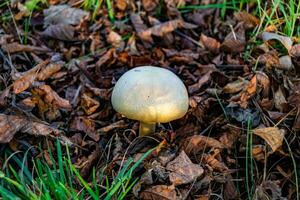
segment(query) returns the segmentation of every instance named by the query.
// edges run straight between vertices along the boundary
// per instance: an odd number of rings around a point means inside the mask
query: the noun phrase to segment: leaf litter
[[[134,173],[134,177],[141,177],[129,195],[133,198],[150,199],[210,199],[217,195],[226,199],[247,198],[245,181],[247,169],[245,165],[249,148],[259,170],[253,172],[254,196],[259,199],[295,199],[297,194],[294,183],[292,159],[299,160],[300,154],[299,149],[300,111],[300,96],[299,67],[300,49],[294,38],[282,35],[279,30],[281,25],[272,25],[260,30],[255,42],[251,34],[263,25],[262,19],[246,11],[236,12],[227,12],[223,20],[219,17],[220,9],[210,8],[187,10],[188,6],[197,6],[197,1],[172,0],[158,1],[127,1],[119,0],[113,2],[114,22],[103,4],[96,17],[72,1],[62,1],[54,0],[29,13],[22,1],[11,9],[6,6],[0,7],[0,13],[12,12],[15,17],[15,23],[3,21],[0,26],[0,143],[8,143],[16,152],[25,143],[32,145],[42,144],[43,151],[47,152],[45,141],[55,150],[55,138],[73,145],[71,153],[72,162],[86,180],[91,180],[93,169],[106,175],[97,181],[103,193],[107,181],[111,182],[120,168],[129,157],[137,159],[149,149],[159,144],[159,150],[147,157]],[[188,89],[190,107],[186,116],[169,124],[161,124],[156,133],[148,137],[138,138],[138,123],[123,117],[114,111],[110,102],[111,93],[114,85],[121,75],[130,69],[141,65],[154,65],[169,69],[180,77]],[[30,31],[26,33],[23,24],[28,20]],[[249,147],[249,133],[252,137],[252,143]],[[265,169],[269,175],[263,175]]]

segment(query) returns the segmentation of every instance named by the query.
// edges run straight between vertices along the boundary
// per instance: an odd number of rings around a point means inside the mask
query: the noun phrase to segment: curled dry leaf
[[[293,45],[290,50],[289,52],[290,56],[297,58],[299,58],[300,56],[300,44],[295,44],[297,45]]]
[[[181,195],[179,195],[177,194],[175,186],[171,185],[172,186],[162,185],[155,185],[157,186],[153,186],[141,192],[140,197],[141,199],[148,200],[180,200],[182,199]]]
[[[144,31],[148,28],[143,21],[139,14],[130,14],[130,19],[133,25],[138,36],[140,37],[140,33]],[[150,34],[146,41],[143,41],[144,46],[148,48],[152,45],[149,44],[153,43],[153,39]]]
[[[245,88],[249,83],[250,82],[242,78],[239,79],[233,82],[229,83],[225,86],[224,86],[223,90],[226,94],[227,93],[233,94],[239,92]]]
[[[147,41],[151,41],[151,35],[162,37],[167,34],[172,32],[178,28],[196,28],[197,26],[187,23],[180,19],[177,19],[173,20],[156,25],[148,29],[142,31],[137,34],[144,40]]]
[[[243,52],[245,48],[246,42],[245,34],[245,30],[243,26],[239,25],[234,29],[236,30],[231,31],[225,38],[222,44],[221,45],[220,49],[226,52],[235,53]]]
[[[71,110],[72,107],[69,101],[60,97],[50,86],[46,85],[41,85],[33,89],[34,94],[39,96],[43,98],[44,102],[50,106],[50,107],[59,108],[70,110]]]
[[[5,44],[1,45],[2,49],[8,53],[13,53],[24,52],[28,52],[43,53],[50,52],[51,50],[45,47],[39,47],[28,45],[23,45],[16,42],[12,42],[14,43]]]
[[[253,132],[253,134],[257,135],[264,139],[270,146],[273,152],[275,152],[278,148],[282,146],[282,144],[284,136],[285,131],[282,129],[277,128],[279,127],[269,127],[265,128],[257,128],[252,130]]]
[[[81,106],[87,115],[90,115],[95,112],[100,105],[100,103],[92,98],[86,94],[83,94],[81,97]]]
[[[258,59],[258,63],[259,63],[266,66],[266,67],[270,69],[273,68],[278,68],[279,65],[280,67],[280,62],[279,58],[278,53],[277,51],[270,51],[264,54],[259,56]]]
[[[257,87],[257,75],[255,75],[251,80],[248,85],[246,89],[247,90],[244,90],[241,94],[239,103],[242,108],[246,108],[248,105],[248,101],[251,97],[255,95]]]
[[[95,122],[90,119],[83,117],[76,117],[71,121],[70,125],[70,129],[78,131],[82,131],[88,135],[91,138],[95,141],[99,141],[100,137],[96,130],[95,126]]]
[[[243,12],[234,13],[234,17],[239,21],[243,22],[244,23],[244,27],[247,29],[253,28],[258,25],[260,24],[260,20],[251,14],[247,12],[243,11]]]
[[[289,52],[291,48],[293,43],[292,39],[289,37],[279,35],[275,33],[265,32],[262,33],[262,38],[264,42],[268,42],[270,40],[276,40],[280,41],[285,48],[286,48]]]
[[[106,133],[116,128],[122,128],[127,126],[124,121],[125,120],[121,120],[119,121],[118,121],[107,126],[101,128],[96,131],[100,134]]]
[[[225,172],[225,173],[229,172],[229,170],[227,166],[221,161],[216,158],[216,156],[217,154],[212,155],[208,154],[203,154],[202,157],[202,161],[203,163],[208,165],[214,170],[221,172]]]
[[[52,134],[56,135],[60,134],[60,131],[45,124],[38,122],[31,121],[31,120],[23,116],[9,115],[0,114],[0,143],[6,143],[10,142],[18,131],[34,135],[39,135],[46,136]]]
[[[75,32],[75,28],[74,27],[70,25],[59,24],[57,25],[52,25],[48,26],[42,33],[42,36],[46,37],[50,37],[56,39],[66,41],[72,41],[76,40],[74,37]]]
[[[202,86],[207,83],[211,80],[211,75],[213,71],[208,71],[205,75],[201,76],[201,77],[198,81],[198,82],[192,85],[188,86],[188,90],[190,94],[191,94],[201,89]]]
[[[198,153],[202,151],[206,148],[215,148],[222,149],[226,147],[223,144],[217,140],[213,138],[200,135],[196,135],[186,138],[181,146],[182,149],[189,155],[194,153]]]
[[[51,76],[58,72],[59,72],[63,66],[64,63],[51,63],[46,66],[46,67],[41,69],[37,76],[37,80],[39,81],[43,81],[47,79],[53,77]]]
[[[123,50],[125,46],[125,42],[123,41],[121,36],[117,33],[113,31],[110,31],[110,32],[107,39],[108,42],[113,45],[113,47],[120,49],[121,52]]]
[[[209,51],[214,53],[218,53],[221,45],[220,42],[219,42],[215,39],[211,37],[209,37],[203,34],[201,34],[200,39],[201,42],[205,48],[209,50]]]
[[[66,4],[62,5],[59,5],[51,6],[47,9],[44,9],[43,11],[44,17],[45,15],[44,22],[45,26],[52,25],[60,24],[67,25],[78,25],[82,19],[88,15],[89,13],[86,11],[80,10],[82,9],[74,8],[70,7],[70,5]]]
[[[28,88],[33,84],[36,79],[37,76],[40,69],[45,67],[49,62],[49,60],[47,60],[40,63],[33,68],[22,74],[13,84],[13,90],[15,94],[16,94],[20,93]]]
[[[177,157],[172,161],[167,164],[166,169],[170,171],[169,178],[173,185],[176,185],[174,186],[190,183],[202,175],[204,172],[203,168],[200,165],[192,163],[191,161],[184,151],[181,151],[181,152],[178,157]]]

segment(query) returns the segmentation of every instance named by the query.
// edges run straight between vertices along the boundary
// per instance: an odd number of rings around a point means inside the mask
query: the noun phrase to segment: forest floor
[[[1,0],[0,6],[0,193],[3,199],[167,199],[172,200],[195,199],[201,200],[216,199],[254,199],[263,200],[300,199],[299,183],[300,165],[300,49],[299,41],[300,31],[300,2],[293,0],[286,1],[180,0],[31,0]],[[132,68],[147,65],[157,66],[168,69],[178,75],[187,88],[189,96],[189,110],[183,118],[167,123],[158,125],[155,133],[142,137],[138,134],[139,122],[128,119],[115,111],[111,104],[111,95],[114,85],[121,75]]]

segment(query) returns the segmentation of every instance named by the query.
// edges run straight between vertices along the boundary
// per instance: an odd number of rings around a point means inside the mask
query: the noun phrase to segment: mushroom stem
[[[139,134],[140,136],[144,136],[155,132],[156,123],[149,122],[151,123],[145,122],[140,122],[139,130]]]

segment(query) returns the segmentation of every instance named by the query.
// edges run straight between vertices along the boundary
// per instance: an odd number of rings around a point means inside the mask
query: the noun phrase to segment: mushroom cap
[[[164,68],[149,66],[143,66],[131,69],[121,76],[121,77],[117,82],[113,90],[111,99],[113,108],[118,112],[124,115],[128,118],[145,122],[160,122],[164,123],[183,117],[188,109],[188,94],[185,86],[181,80],[172,72]]]

